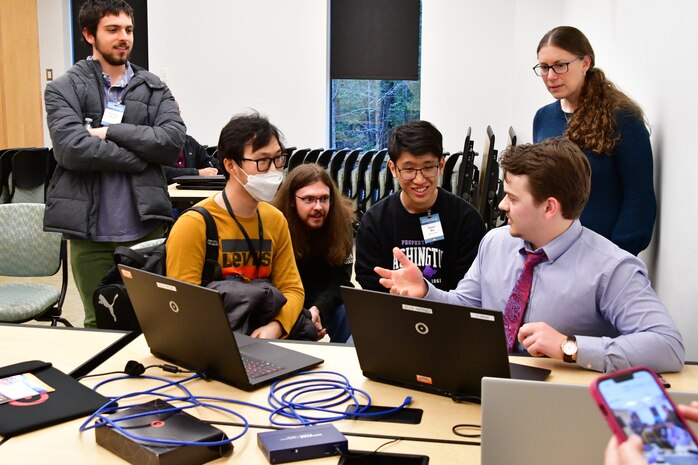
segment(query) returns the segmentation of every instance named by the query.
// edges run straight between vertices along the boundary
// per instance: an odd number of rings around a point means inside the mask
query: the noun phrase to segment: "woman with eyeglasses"
[[[622,248],[636,255],[647,247],[651,239],[656,213],[656,202],[653,184],[653,161],[651,145],[643,111],[635,102],[617,88],[596,65],[594,52],[586,36],[575,27],[561,26],[548,31],[540,41],[537,50],[538,64],[533,68],[556,101],[541,108],[536,113],[533,124],[533,141],[537,142],[554,137],[564,137],[576,143],[586,154],[592,168],[591,193],[581,217],[582,224],[609,239]]]

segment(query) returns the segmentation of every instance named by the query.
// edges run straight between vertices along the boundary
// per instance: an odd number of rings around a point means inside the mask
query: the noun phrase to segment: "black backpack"
[[[140,331],[140,327],[117,266],[121,264],[151,272],[156,274],[165,275],[166,255],[166,241],[156,245],[135,250],[124,246],[117,247],[113,253],[115,266],[109,270],[100,283],[93,295],[93,304],[98,328],[123,330]],[[222,274],[218,260],[218,233],[215,221],[208,211],[204,207],[195,206],[188,209],[199,212],[204,218],[206,225],[206,253],[204,266],[202,272],[202,286],[206,286],[209,282],[222,279]]]

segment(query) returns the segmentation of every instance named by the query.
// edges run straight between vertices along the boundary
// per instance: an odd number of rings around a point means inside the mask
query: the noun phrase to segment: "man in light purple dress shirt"
[[[583,152],[573,143],[562,139],[552,139],[536,144],[524,144],[504,152],[500,162],[504,172],[505,197],[498,207],[507,213],[508,226],[491,230],[480,243],[477,257],[456,289],[446,292],[436,289],[422,278],[421,272],[396,248],[393,252],[403,267],[395,271],[376,267],[381,283],[393,293],[475,307],[503,310],[522,270],[527,252],[545,252],[547,259],[534,268],[531,292],[514,349],[578,364],[584,368],[606,372],[641,364],[658,371],[680,371],[683,366],[685,351],[680,333],[668,312],[652,288],[643,262],[596,233],[582,226],[578,219],[588,197],[591,171]]]

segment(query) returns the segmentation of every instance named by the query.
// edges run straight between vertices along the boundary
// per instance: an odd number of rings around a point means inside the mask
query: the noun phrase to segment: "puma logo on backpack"
[[[114,252],[114,258],[115,266],[109,270],[100,283],[93,295],[93,305],[95,312],[97,327],[101,329],[111,329],[140,331],[140,326],[118,270],[117,265],[121,264],[166,276],[166,242],[162,241],[154,245],[136,250],[129,247],[117,247]],[[210,282],[222,279],[222,274],[218,261],[218,231],[214,219],[204,207],[194,206],[189,209],[197,212],[203,216],[206,224],[206,254],[204,266],[202,272],[202,286]]]

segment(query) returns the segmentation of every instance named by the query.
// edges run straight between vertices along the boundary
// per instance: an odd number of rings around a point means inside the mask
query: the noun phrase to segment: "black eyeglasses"
[[[331,196],[327,195],[317,197],[313,196],[307,196],[303,197],[299,196],[295,196],[308,206],[317,204],[315,203],[319,201],[321,205],[328,205],[331,201]]]
[[[409,168],[401,169],[398,167],[397,169],[402,179],[407,180],[411,180],[416,179],[417,173],[421,173],[424,178],[432,178],[436,176],[439,168],[438,164],[433,166],[429,166],[418,169]]]
[[[281,169],[285,166],[287,155],[283,154],[272,158],[267,157],[258,159],[254,159],[242,158],[243,162],[244,161],[256,162],[257,171],[263,173],[269,170],[272,162],[277,169]]]
[[[583,59],[583,57],[577,57],[571,61],[558,63],[551,65],[538,64],[532,68],[536,75],[542,77],[548,75],[551,69],[557,75],[566,73],[569,68],[569,64],[579,60]]]

